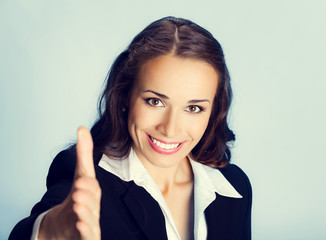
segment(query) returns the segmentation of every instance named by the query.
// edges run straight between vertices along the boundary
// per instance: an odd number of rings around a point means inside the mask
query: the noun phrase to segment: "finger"
[[[74,185],[75,188],[78,189],[82,189],[91,191],[95,193],[96,192],[100,190],[101,190],[99,183],[96,178],[88,177],[79,177],[79,178],[75,180]]]
[[[73,195],[78,195],[78,191],[79,192],[83,193],[84,192],[88,194],[88,195],[99,203],[100,203],[101,195],[101,189],[98,182],[95,178],[85,177],[81,177],[77,179],[76,180],[74,184],[74,189]],[[77,201],[74,199],[73,197],[74,201]]]
[[[88,225],[86,222],[82,221],[78,221],[77,223],[76,221],[76,227],[80,234],[81,238],[81,240],[100,240],[100,230],[95,229]]]
[[[88,129],[84,127],[79,127],[78,131],[77,150],[77,160],[75,174],[75,178],[77,178],[83,176],[91,177],[95,177],[95,173],[93,159],[93,143],[91,135]]]
[[[89,206],[84,204],[76,203],[73,206],[73,210],[76,215],[77,215],[78,219],[85,222],[91,226],[96,226],[99,222],[99,211],[97,211],[93,208],[94,209],[89,208]]]
[[[86,207],[80,204],[74,204],[73,208],[79,220],[77,221],[76,226],[81,235],[82,239],[100,239],[95,237],[100,235],[100,233],[99,216],[94,216],[94,213],[91,211]]]
[[[89,191],[81,190],[77,190],[79,191],[75,191],[72,195],[72,198],[75,203],[82,204],[84,205],[92,211],[93,211],[96,216],[99,214],[100,206],[100,199],[91,192]]]

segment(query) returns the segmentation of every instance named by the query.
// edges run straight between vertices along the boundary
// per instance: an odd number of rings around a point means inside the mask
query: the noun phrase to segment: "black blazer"
[[[138,186],[132,181],[126,182],[98,166],[98,163],[102,156],[102,152],[94,151],[94,159],[96,176],[98,180],[102,190],[100,221],[102,239],[141,240],[145,239],[152,240],[160,240],[167,239],[165,220],[158,203],[152,198],[144,188]],[[251,214],[252,192],[249,180],[243,171],[237,165],[229,164],[220,170],[237,191],[244,197],[242,198],[232,198],[226,197],[216,194],[216,200],[209,205],[205,211],[205,215],[207,224],[207,239],[230,240],[247,240],[251,239]],[[30,239],[34,222],[38,215],[63,201],[70,192],[73,179],[76,160],[75,148],[60,152],[51,164],[47,178],[47,191],[39,202],[33,208],[30,216],[19,222],[12,231],[8,240]]]

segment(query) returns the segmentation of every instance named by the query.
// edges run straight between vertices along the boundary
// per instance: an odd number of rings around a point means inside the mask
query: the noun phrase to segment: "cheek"
[[[207,127],[208,123],[208,119],[206,118],[201,118],[194,122],[193,122],[187,126],[188,130],[188,131],[192,137],[196,144],[197,143],[198,143],[202,137]]]
[[[129,131],[132,131],[132,128],[137,128],[134,130],[140,129],[144,129],[148,127],[151,123],[151,119],[148,115],[148,111],[144,105],[145,104],[141,103],[138,101],[132,106],[130,106],[128,118],[128,125]]]

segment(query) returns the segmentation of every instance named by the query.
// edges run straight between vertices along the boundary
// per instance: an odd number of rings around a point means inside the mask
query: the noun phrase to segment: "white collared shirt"
[[[194,235],[196,240],[206,240],[207,232],[207,227],[204,212],[207,207],[214,201],[216,197],[215,193],[232,198],[243,198],[233,187],[218,169],[215,169],[197,162],[188,157],[191,164],[194,176]],[[127,158],[118,160],[110,158],[103,154],[103,155],[99,162],[99,166],[118,177],[124,181],[134,181],[136,185],[144,188],[158,203],[161,209],[165,219],[167,236],[169,240],[180,240],[180,237],[170,211],[161,192],[156,184],[141,162],[133,149],[132,148],[129,155]],[[47,211],[39,215],[34,224],[31,240],[36,240],[41,222]]]
[[[207,233],[207,227],[204,212],[207,207],[214,201],[216,197],[215,193],[224,196],[235,198],[243,198],[233,187],[217,168],[215,169],[197,162],[189,158],[192,168],[194,176],[194,235],[196,240],[202,240],[206,239]],[[180,237],[170,211],[160,190],[141,162],[133,149],[131,151],[127,158],[119,160],[115,160],[103,155],[99,163],[99,166],[118,177],[124,181],[134,181],[136,185],[144,188],[158,203],[161,209],[165,219],[167,236],[169,240],[180,240]]]

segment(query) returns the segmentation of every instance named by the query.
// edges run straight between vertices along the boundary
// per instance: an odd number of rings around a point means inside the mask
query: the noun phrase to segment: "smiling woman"
[[[160,167],[169,168],[178,166],[181,161],[187,161],[187,156],[199,141],[206,130],[217,88],[218,76],[214,68],[205,62],[171,55],[165,55],[149,61],[142,66],[135,82],[131,95],[129,103],[129,111],[128,126],[129,132],[133,141],[133,148],[146,168],[147,162]]]
[[[40,202],[35,205],[30,216],[18,223],[10,235],[10,239],[169,239],[217,239],[246,240],[251,239],[251,187],[248,178],[237,166],[230,164],[231,154],[227,143],[235,140],[234,133],[228,128],[227,117],[232,95],[229,76],[221,46],[208,31],[188,20],[169,17],[158,20],[151,24],[135,37],[127,49],[118,56],[109,73],[106,86],[99,104],[99,117],[90,131],[82,127],[78,129],[78,140],[76,145],[58,154],[51,165],[47,179],[47,191]]]

